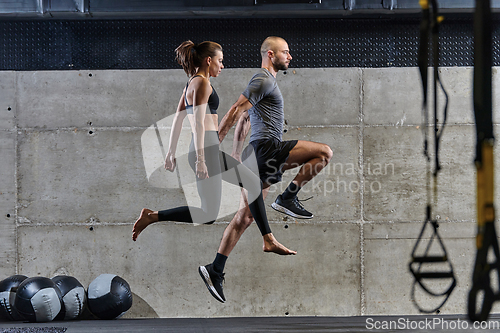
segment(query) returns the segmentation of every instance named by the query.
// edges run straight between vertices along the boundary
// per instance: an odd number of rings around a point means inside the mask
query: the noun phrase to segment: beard
[[[273,66],[276,71],[283,70],[287,70],[288,68],[288,64],[285,62],[280,62],[276,56],[273,60]]]

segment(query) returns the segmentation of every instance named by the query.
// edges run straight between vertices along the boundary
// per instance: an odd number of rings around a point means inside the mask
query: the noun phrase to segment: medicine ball
[[[19,286],[27,277],[23,275],[14,275],[1,281],[0,282],[0,318],[7,320],[17,321],[23,319],[17,311],[14,306],[15,301],[16,291]]]
[[[96,316],[101,319],[113,319],[121,316],[132,307],[132,293],[129,284],[122,278],[113,274],[102,274],[89,284],[87,293],[88,305],[90,311]]]
[[[16,294],[14,306],[24,319],[33,322],[46,322],[54,320],[60,313],[63,308],[62,297],[59,290],[51,279],[44,277],[32,277],[24,280],[18,287]]]
[[[83,311],[86,300],[86,295],[85,290],[82,284],[75,278],[71,276],[60,275],[52,278],[52,280],[60,291],[62,297],[64,309],[64,315],[63,320],[72,320],[76,319],[80,317]]]

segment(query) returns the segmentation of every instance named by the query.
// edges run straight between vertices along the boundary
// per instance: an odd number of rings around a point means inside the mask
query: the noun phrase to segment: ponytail
[[[214,57],[217,51],[222,51],[222,47],[217,43],[209,41],[206,41],[199,44],[195,44],[190,40],[184,42],[179,46],[175,50],[177,62],[181,65],[188,76],[193,76],[196,72],[197,68],[199,68],[206,57]]]

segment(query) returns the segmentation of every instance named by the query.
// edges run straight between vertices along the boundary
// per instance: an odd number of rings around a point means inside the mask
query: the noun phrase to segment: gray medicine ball
[[[52,280],[58,288],[60,290],[63,301],[64,309],[64,315],[63,320],[71,320],[78,319],[82,315],[86,301],[86,295],[85,290],[82,284],[75,278],[71,276],[60,275],[52,278]]]
[[[14,275],[0,281],[0,318],[6,320],[14,321],[18,321],[23,319],[14,306],[15,301],[16,291],[20,284],[29,277],[22,275]]]
[[[90,311],[96,316],[101,319],[114,319],[120,317],[132,307],[132,293],[129,284],[122,278],[113,274],[102,274],[90,283],[87,292],[88,306]]]
[[[33,322],[48,322],[54,320],[60,314],[63,309],[63,303],[61,293],[55,284],[51,279],[44,277],[32,277],[24,280],[18,287],[16,294],[14,306],[24,319]]]

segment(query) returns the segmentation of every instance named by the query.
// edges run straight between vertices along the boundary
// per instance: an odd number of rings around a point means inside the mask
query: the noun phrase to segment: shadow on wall
[[[133,298],[133,302],[132,306],[125,314],[122,318],[159,318],[159,316],[151,306],[143,299],[136,294],[132,292]]]

